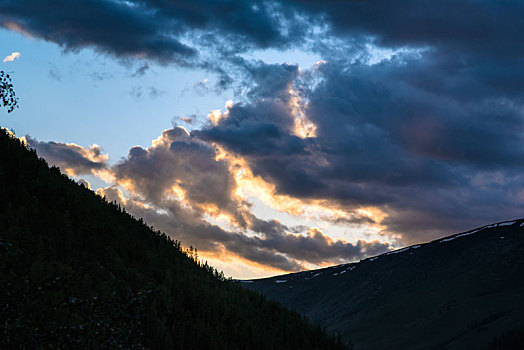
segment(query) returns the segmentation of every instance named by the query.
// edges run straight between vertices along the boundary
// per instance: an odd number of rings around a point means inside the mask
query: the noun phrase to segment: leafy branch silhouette
[[[18,99],[16,96],[10,75],[4,72],[5,71],[0,71],[0,102],[3,107],[7,107],[8,113],[12,113],[15,108],[18,108]]]

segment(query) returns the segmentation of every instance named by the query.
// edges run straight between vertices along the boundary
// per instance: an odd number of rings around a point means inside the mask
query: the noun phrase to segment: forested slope
[[[313,326],[296,313],[288,310],[278,304],[223,278],[222,274],[188,256],[180,249],[180,244],[132,217],[117,205],[110,203],[61,174],[58,168],[51,168],[6,131],[0,130],[0,348],[103,348],[206,349],[344,349],[344,345],[336,342],[317,326]]]

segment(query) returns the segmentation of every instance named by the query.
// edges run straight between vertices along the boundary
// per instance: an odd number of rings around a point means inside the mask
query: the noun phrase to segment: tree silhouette
[[[51,167],[32,150],[5,129],[0,129],[0,349],[48,348],[63,349],[94,349],[98,348],[149,349],[263,350],[267,349],[336,350],[349,349],[319,327],[310,323],[301,316],[226,277],[215,268],[199,262],[197,249],[190,247],[187,251],[176,241],[160,231],[155,231],[142,220],[136,220],[115,202],[109,202],[61,173],[58,167]]]
[[[4,72],[5,71],[0,71],[0,102],[3,107],[7,107],[8,114],[10,113],[16,108],[18,108],[18,99],[16,96],[11,79],[10,75]]]

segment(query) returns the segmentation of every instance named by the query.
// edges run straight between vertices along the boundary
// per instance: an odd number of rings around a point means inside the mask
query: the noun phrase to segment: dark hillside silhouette
[[[365,259],[359,262],[257,280],[244,284],[250,288],[263,292],[268,298],[282,303],[324,326],[330,331],[340,333],[343,339],[352,341],[356,349],[506,349],[524,349],[524,233],[524,218],[484,226],[473,230]]]
[[[182,252],[180,243],[149,227],[141,220],[136,220],[116,204],[108,202],[64,175],[55,167],[49,168],[46,163],[5,130],[0,131],[0,348],[99,348],[198,349],[342,349],[347,348],[317,326],[310,324],[298,314],[223,277],[217,270],[196,260],[193,253]]]

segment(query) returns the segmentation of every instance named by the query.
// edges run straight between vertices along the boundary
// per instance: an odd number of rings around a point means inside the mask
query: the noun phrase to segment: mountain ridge
[[[498,222],[437,239],[427,243],[413,245],[364,259],[358,262],[262,279],[243,281],[243,286],[261,292],[270,299],[279,301],[332,331],[341,333],[346,342],[353,342],[355,349],[401,348],[405,349],[444,348],[454,349],[487,347],[488,343],[497,336],[513,328],[521,328],[524,323],[524,303],[520,296],[524,294],[524,284],[520,278],[524,273],[524,218]]]

